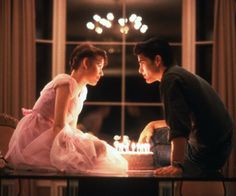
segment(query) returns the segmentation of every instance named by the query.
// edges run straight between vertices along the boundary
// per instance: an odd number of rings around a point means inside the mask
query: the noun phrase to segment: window
[[[40,91],[47,82],[51,79],[52,55],[52,12],[53,14],[52,6],[53,0],[37,0],[35,1],[36,13],[36,72],[37,70],[36,77],[36,86],[37,98],[39,95]]]
[[[196,3],[196,13],[197,11],[196,18],[196,69],[196,73],[205,79],[210,83],[211,83],[211,75],[212,55],[213,43],[212,39],[213,33],[213,14],[214,0],[210,0],[206,1],[202,0],[197,0]]]
[[[42,1],[36,0],[37,37],[36,41],[37,47],[37,95],[46,82],[48,82],[54,74],[52,67],[59,66],[52,63],[53,49],[57,42],[54,40],[61,40],[66,39],[61,43],[65,50],[65,58],[62,64],[62,69],[69,73],[68,59],[71,52],[76,45],[89,41],[96,46],[103,48],[108,52],[109,60],[109,65],[104,69],[105,75],[101,80],[96,87],[88,87],[88,96],[83,109],[79,117],[79,123],[85,130],[94,132],[97,136],[106,140],[112,143],[114,135],[126,134],[133,140],[137,140],[141,131],[149,121],[163,118],[163,114],[158,87],[158,82],[148,86],[144,80],[138,73],[138,65],[136,57],[133,54],[133,47],[136,42],[147,38],[154,35],[158,35],[163,38],[169,41],[176,55],[177,63],[181,65],[184,59],[182,52],[185,46],[181,43],[186,39],[183,35],[186,30],[182,26],[182,14],[187,11],[182,8],[185,2],[190,0],[181,0],[163,1],[159,0],[146,2],[141,0],[123,1],[101,0],[102,1],[88,0],[62,0],[66,6],[55,6],[59,1]],[[209,1],[200,0],[190,6],[196,8],[197,40],[191,44],[196,44],[196,51],[193,58],[196,56],[196,72],[202,76],[210,80],[211,69],[210,66],[211,62],[212,44],[211,38],[212,26],[213,0]],[[128,18],[133,14],[142,17],[142,23],[148,26],[146,33],[142,33],[130,26],[127,34],[120,32],[120,27],[118,23],[119,18]],[[105,18],[108,12],[113,12],[114,18],[112,28],[104,28],[101,34],[87,28],[87,23],[94,21],[93,17],[95,14]],[[66,13],[66,17],[60,19],[65,21],[65,27],[62,22],[61,30],[65,29],[65,36],[55,38],[53,32],[52,24],[58,23],[59,17],[52,15],[54,9],[63,9]]]

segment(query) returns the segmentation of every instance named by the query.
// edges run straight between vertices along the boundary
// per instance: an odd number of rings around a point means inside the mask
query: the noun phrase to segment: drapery
[[[236,26],[236,20],[235,22],[236,14],[236,5],[235,0],[215,0],[214,21],[213,44],[213,53],[212,76],[212,84],[218,93],[225,104],[234,121],[234,129],[236,132]],[[234,145],[233,151],[226,167],[226,171],[225,172],[229,174],[236,173],[236,150]],[[234,135],[234,142],[236,138]]]
[[[35,0],[0,0],[0,74],[0,112],[9,114],[17,118],[21,118],[21,107],[32,107],[35,100],[35,83],[36,79],[35,50]]]

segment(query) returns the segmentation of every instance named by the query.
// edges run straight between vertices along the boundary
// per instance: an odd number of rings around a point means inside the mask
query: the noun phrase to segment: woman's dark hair
[[[82,45],[78,45],[73,51],[70,58],[69,63],[71,70],[75,69],[76,70],[78,69],[82,60],[87,57],[88,58],[92,60],[93,60],[98,56],[100,56],[104,58],[105,64],[106,65],[108,60],[107,56],[106,51],[96,47],[90,44],[80,44]]]
[[[174,63],[174,58],[172,50],[170,46],[167,42],[156,37],[153,37],[145,41],[137,43],[134,48],[134,54],[137,55],[143,54],[146,57],[153,61],[155,60],[156,55],[160,55],[162,58],[164,66],[169,67],[173,65]]]

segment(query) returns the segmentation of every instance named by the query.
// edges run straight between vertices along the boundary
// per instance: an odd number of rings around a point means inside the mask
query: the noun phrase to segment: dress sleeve
[[[181,79],[175,76],[168,76],[163,83],[161,88],[162,100],[164,104],[165,119],[170,128],[169,140],[170,142],[173,138],[182,137],[188,138],[191,130],[191,117],[189,107],[185,99],[181,82],[182,82]]]
[[[80,94],[79,98],[83,103],[85,101],[87,97],[87,93],[88,91],[86,86],[84,86]]]
[[[68,76],[65,74],[61,74],[57,76],[54,78],[54,82],[53,87],[55,90],[58,86],[67,85],[69,86],[70,96],[71,98],[75,96],[76,94],[76,83],[73,78],[71,78],[68,74]]]

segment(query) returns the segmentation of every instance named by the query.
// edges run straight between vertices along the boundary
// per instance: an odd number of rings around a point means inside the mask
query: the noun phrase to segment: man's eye
[[[140,65],[144,65],[145,64],[142,60],[142,62],[140,62]]]

